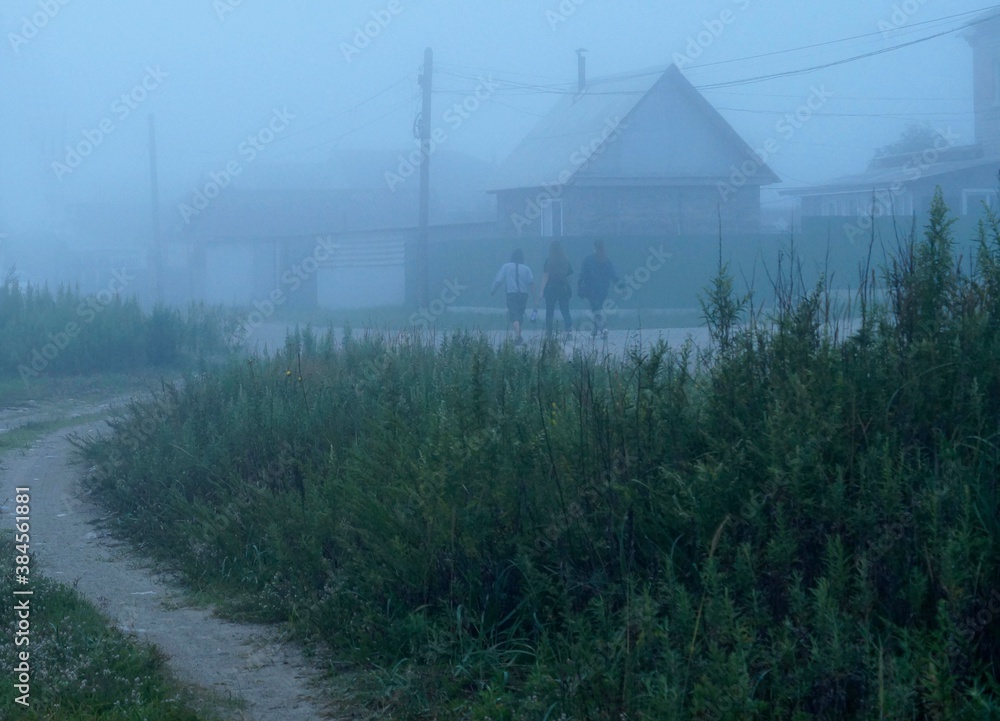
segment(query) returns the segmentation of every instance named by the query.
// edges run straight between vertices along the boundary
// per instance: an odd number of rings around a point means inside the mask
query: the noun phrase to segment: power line
[[[496,72],[495,69],[489,68],[482,66],[474,66],[451,63],[438,63],[438,68],[451,68],[459,70],[466,70],[476,72],[483,72],[489,74]],[[512,71],[507,71],[507,74],[515,76],[519,75],[531,78],[537,78],[559,82],[558,78],[552,76]]]
[[[837,93],[836,100],[855,100],[867,102],[880,101],[898,101],[926,103],[930,102],[967,103],[969,98],[924,97],[862,96],[847,96]],[[729,92],[722,90],[710,91],[713,96],[717,95],[741,97],[761,97],[802,100],[801,94],[789,94],[754,92],[747,93]]]
[[[920,117],[943,117],[958,120],[972,120],[975,116],[974,112],[951,111],[947,112],[927,112],[889,113],[885,112],[869,113],[833,112],[823,111],[822,117],[855,117],[888,118],[895,117],[899,118]],[[765,110],[714,106],[718,111],[736,112],[765,115],[784,116],[794,115],[794,112],[786,110]]]
[[[992,16],[953,28],[881,49],[813,66],[740,79],[694,86],[700,90],[711,90],[728,87],[753,84],[779,78],[808,73],[895,51],[942,37],[990,20]],[[792,48],[695,66],[690,69],[695,70],[713,66],[741,62],[808,50],[872,37],[883,33],[879,31]],[[530,84],[512,80],[493,80],[497,83],[506,86],[506,90],[517,90],[524,94],[553,94],[576,95],[575,84],[570,82],[547,85]],[[993,5],[983,9],[965,12],[912,24],[906,31],[912,33],[918,28],[930,25],[935,25],[995,10],[1000,10],[1000,5]],[[616,79],[626,80],[662,74],[667,68],[618,75]],[[590,95],[623,95],[642,94],[647,91],[641,88],[634,91],[604,91],[588,89]],[[463,74],[442,70],[446,74],[465,80],[478,80]]]
[[[284,134],[280,137],[275,139],[275,142],[287,140],[292,137],[324,127],[331,122],[339,119],[356,111],[365,105],[387,93],[399,85],[404,81],[411,78],[410,73],[370,97],[358,103],[352,107],[323,119],[316,124],[291,133]]]
[[[278,143],[290,138],[327,127],[330,123],[356,111],[365,105],[387,93],[395,88],[405,81],[412,78],[412,74],[408,74],[397,80],[373,95],[346,109],[322,119],[315,124],[289,133],[284,133],[274,139],[272,143]],[[218,151],[192,151],[176,151],[180,154],[184,155],[217,157]],[[349,134],[365,128],[399,109],[400,105],[395,105],[387,114],[348,132]],[[401,105],[412,102],[413,97],[408,97]],[[345,136],[340,136],[329,142],[334,142]],[[286,157],[284,154],[275,157]]]
[[[931,41],[990,20],[992,15],[952,28],[880,49],[807,67],[733,80],[694,86],[701,91],[717,91],[721,89],[754,84],[776,79],[809,73],[873,57]],[[694,66],[693,70],[790,54],[885,35],[881,30],[818,43]],[[499,86],[496,91],[511,95],[538,95],[543,94],[574,95],[578,92],[572,82],[543,85],[506,79],[492,79]],[[911,24],[902,32],[911,34],[921,29],[1000,9],[1000,5],[993,5],[983,9],[964,12]],[[875,113],[835,113],[825,112],[824,115],[843,117],[952,117],[956,119],[967,119],[973,117],[974,113],[915,113],[897,114]],[[283,137],[283,139],[316,129],[329,122],[354,111],[391,90],[410,77],[409,73],[381,91],[354,106],[315,125]],[[304,152],[336,142],[389,116],[418,97],[419,93],[372,121],[327,141],[298,152]],[[446,69],[450,67],[494,72],[488,69],[452,64],[443,64],[437,68],[439,73],[467,81],[479,82],[480,78]],[[627,80],[662,74],[667,68],[618,75],[614,79]],[[602,91],[588,88],[589,95],[631,95],[644,94],[649,89],[638,89],[634,91]],[[719,107],[724,111],[762,114],[785,115],[788,112]],[[503,103],[494,97],[489,100],[522,113],[533,115],[538,114]],[[457,90],[435,90],[436,95],[461,95],[467,94]],[[930,99],[918,99],[896,98],[902,100],[925,101]],[[514,75],[531,76],[524,73],[510,73]],[[860,100],[874,100],[869,98],[852,98]]]
[[[805,68],[769,74],[725,82],[695,86],[698,90],[703,90],[740,85],[752,84],[780,78],[809,73],[873,57],[923,43],[956,32],[958,28],[945,31],[911,41],[842,59]]]
[[[333,143],[339,142],[342,139],[367,128],[394,114],[403,108],[410,105],[422,95],[418,92],[409,97],[403,102],[393,107],[385,113],[358,127],[354,128],[335,137],[317,144],[281,155],[275,156],[276,159],[309,152]]]
[[[778,55],[815,49],[831,45],[883,35],[883,31],[875,31],[845,38],[827,41],[740,58],[713,62],[692,66],[691,70],[764,58]],[[944,17],[909,24],[902,32],[911,33],[916,32],[918,28],[928,25],[935,25],[971,15],[976,15],[996,9],[1000,9],[1000,5],[994,5],[979,10],[967,11]],[[953,32],[988,19],[981,20],[929,37],[929,39]]]

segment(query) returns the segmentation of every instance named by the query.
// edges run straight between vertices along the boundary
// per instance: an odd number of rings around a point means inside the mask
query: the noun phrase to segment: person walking
[[[605,338],[607,335],[606,320],[604,316],[604,305],[612,282],[616,282],[618,278],[613,265],[606,255],[604,241],[600,239],[594,241],[595,252],[584,259],[581,266],[581,271],[578,283],[578,295],[588,300],[593,318],[592,338],[601,333]]]
[[[545,299],[546,314],[545,318],[546,336],[552,337],[554,313],[557,303],[560,309],[564,324],[564,330],[568,340],[572,337],[572,321],[569,309],[569,303],[572,292],[569,277],[574,272],[560,241],[554,240],[550,244],[549,255],[545,262],[543,269],[543,274],[539,292]]]
[[[501,286],[505,286],[509,322],[512,326],[515,337],[515,345],[523,345],[522,330],[524,314],[530,294],[534,294],[534,277],[529,267],[524,264],[524,253],[520,248],[512,252],[511,260],[500,268],[497,274],[491,292],[492,296]],[[534,304],[537,308],[537,298]]]

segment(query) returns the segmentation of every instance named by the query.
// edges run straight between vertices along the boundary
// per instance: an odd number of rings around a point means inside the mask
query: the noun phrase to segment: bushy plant
[[[824,288],[788,290],[773,317],[743,319],[723,266],[704,307],[719,344],[701,364],[693,347],[634,349],[618,360],[565,355],[552,346],[535,355],[473,335],[455,334],[437,347],[418,336],[346,335],[341,342],[298,332],[277,358],[246,361],[167,390],[159,401],[136,404],[108,437],[83,445],[82,455],[97,467],[88,484],[117,514],[117,523],[183,570],[191,582],[239,599],[233,606],[260,619],[282,620],[383,671],[383,690],[398,715],[442,718],[735,719],[758,718],[986,718],[1000,713],[994,670],[1000,657],[1000,566],[997,480],[1000,476],[999,233],[984,225],[979,264],[964,274],[951,256],[948,216],[939,195],[925,233],[885,270],[888,304],[868,311],[859,329],[844,338],[831,333]]]
[[[11,272],[0,286],[0,374],[28,381],[43,374],[62,375],[131,371],[141,368],[174,366],[183,360],[225,354],[230,350],[225,315],[218,309],[193,304],[186,315],[175,309],[159,306],[145,313],[135,299],[108,295],[88,296],[73,288],[61,286],[54,292],[45,287],[22,286]]]

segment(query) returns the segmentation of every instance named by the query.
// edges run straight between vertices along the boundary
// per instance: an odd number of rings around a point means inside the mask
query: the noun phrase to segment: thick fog
[[[342,157],[387,159],[380,166],[344,173],[345,186],[392,171],[399,154],[414,149],[413,123],[420,106],[419,74],[425,48],[435,51],[434,114],[445,130],[440,149],[490,164],[501,162],[553,103],[577,82],[577,50],[585,47],[588,77],[665,67],[673,61],[753,148],[771,141],[768,163],[788,188],[862,170],[877,147],[893,142],[911,122],[925,123],[973,143],[971,52],[959,29],[991,6],[981,0],[880,0],[840,3],[803,3],[797,0],[626,1],[590,0],[384,0],[268,2],[257,0],[173,0],[161,3],[86,2],[82,0],[7,0],[1,10],[0,82],[4,90],[0,160],[0,231],[9,237],[65,232],[72,206],[98,204],[136,213],[137,228],[147,221],[150,193],[150,116],[155,121],[161,222],[167,234],[185,225],[185,210],[208,180],[228,177],[245,187],[264,186],[283,176],[308,185],[308,173],[293,169],[324,163],[339,153],[361,149],[385,152]]]

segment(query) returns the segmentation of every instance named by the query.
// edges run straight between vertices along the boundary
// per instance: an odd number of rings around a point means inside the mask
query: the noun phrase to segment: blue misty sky
[[[559,96],[538,87],[576,83],[576,48],[588,48],[588,74],[598,76],[662,66],[685,55],[683,72],[697,86],[795,70],[869,53],[959,27],[974,15],[955,16],[992,7],[981,0],[856,0],[806,4],[798,0],[476,0],[298,0],[292,4],[255,0],[172,0],[168,3],[67,0],[8,0],[0,13],[0,81],[5,91],[0,169],[0,224],[13,227],[51,223],[65,203],[82,200],[141,199],[148,193],[147,115],[156,114],[163,200],[168,206],[234,160],[247,161],[245,141],[267,126],[276,109],[295,116],[253,159],[259,169],[273,163],[322,161],[336,148],[409,148],[419,99],[417,77],[425,46],[434,48],[437,68],[434,116],[438,123],[450,104],[466,99],[486,77],[529,87],[504,86],[449,135],[446,148],[499,162]],[[776,138],[779,147],[768,161],[789,187],[861,170],[877,146],[893,141],[910,122],[924,121],[972,143],[971,51],[958,33],[810,73],[703,92],[752,147]],[[67,160],[67,150],[102,128],[108,130],[92,153],[66,174],[52,165]],[[817,110],[795,133],[779,132],[778,122],[812,98]],[[802,46],[818,46],[799,52],[778,52]]]

